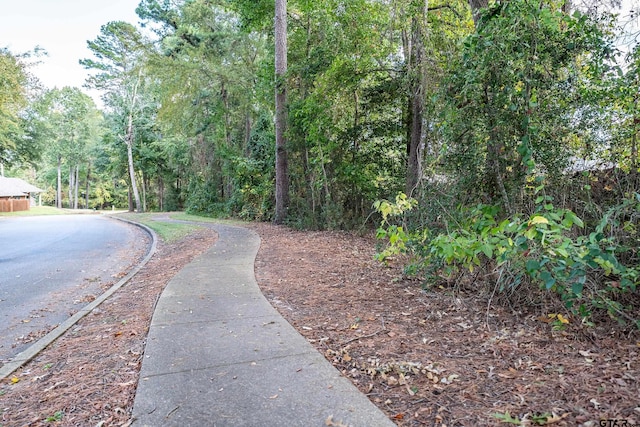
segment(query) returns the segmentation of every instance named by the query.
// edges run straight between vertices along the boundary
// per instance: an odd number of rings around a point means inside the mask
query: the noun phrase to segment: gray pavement
[[[299,427],[320,426],[382,427],[395,425],[345,378],[290,325],[286,322],[261,294],[254,277],[254,260],[260,245],[260,239],[254,232],[240,227],[215,225],[219,238],[214,247],[180,271],[169,283],[158,301],[149,332],[133,412],[133,426],[212,426]]]

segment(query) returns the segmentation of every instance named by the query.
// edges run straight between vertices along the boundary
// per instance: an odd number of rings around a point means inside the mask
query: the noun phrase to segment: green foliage
[[[576,236],[576,229],[585,228],[583,221],[570,210],[555,208],[548,196],[537,196],[535,213],[528,216],[517,214],[500,220],[500,208],[491,204],[462,209],[461,221],[447,222],[445,232],[431,234],[428,230],[407,233],[404,228],[390,223],[390,217],[401,215],[414,204],[403,195],[399,195],[395,204],[380,201],[375,207],[383,216],[383,225],[378,232],[378,237],[388,239],[390,245],[378,256],[382,259],[395,254],[410,252],[417,258],[410,271],[425,271],[431,280],[448,279],[464,271],[473,272],[476,268],[494,272],[497,279],[496,288],[500,291],[511,290],[528,283],[559,295],[567,307],[580,317],[589,317],[594,309],[604,309],[612,317],[622,321],[630,321],[640,327],[640,320],[627,313],[634,307],[625,307],[619,302],[625,294],[636,293],[640,282],[640,270],[636,263],[626,265],[620,261],[622,255],[635,248],[623,246],[612,237],[607,237],[606,232],[613,227],[611,219],[621,212],[640,209],[640,196],[636,193],[633,198],[624,201],[606,213],[591,232]]]
[[[571,119],[584,107],[580,92],[585,70],[602,58],[608,48],[607,40],[596,22],[578,12],[570,17],[552,3],[524,0],[497,2],[485,10],[479,22],[477,31],[465,40],[458,62],[454,62],[444,98],[450,104],[442,125],[448,141],[446,156],[448,168],[460,176],[461,189],[476,198],[481,197],[493,204],[499,204],[512,214],[520,208],[520,194],[530,174],[544,170],[551,177],[557,177],[567,165],[571,152],[566,142],[578,133],[576,120]]]
[[[292,205],[289,212],[299,226],[314,228],[348,228],[361,224],[374,200],[396,192],[403,186],[406,157],[404,146],[406,133],[402,112],[407,92],[402,77],[404,71],[402,61],[398,55],[399,39],[388,38],[389,31],[399,37],[404,22],[388,22],[392,5],[367,1],[339,2],[324,0],[319,2],[292,2],[291,8],[302,17],[293,21],[289,42],[289,128],[292,186]]]
[[[506,413],[501,413],[497,412],[493,414],[493,417],[500,421],[504,423],[519,425],[521,425],[521,423],[520,419],[516,417],[512,417],[509,411],[504,412]]]
[[[275,12],[274,5],[274,1],[268,0],[227,0],[231,8],[235,10],[240,15],[243,29],[250,31],[251,30],[268,30],[272,24],[273,18]]]
[[[255,126],[247,144],[248,155],[236,155],[231,160],[235,187],[239,190],[235,194],[235,198],[232,202],[233,208],[233,213],[243,219],[262,220],[268,220],[273,209],[274,177],[275,151],[273,149],[275,142],[273,124],[266,116],[261,116]]]
[[[180,4],[150,0],[141,3],[137,13],[158,28],[157,50],[148,53],[146,65],[155,78],[155,95],[159,107],[155,118],[156,134],[154,144],[160,154],[154,162],[160,163],[162,176],[174,175],[172,181],[180,184],[171,187],[176,201],[190,211],[220,215],[239,215],[258,218],[268,216],[270,193],[270,166],[271,153],[254,145],[264,145],[272,131],[265,125],[268,111],[260,100],[263,83],[256,84],[256,75],[260,72],[265,53],[264,36],[240,30],[239,15],[234,12],[235,2],[197,0]]]
[[[637,93],[640,86],[640,44],[637,43],[627,54],[625,67],[613,66],[606,67],[602,77],[595,82],[598,86],[592,90],[592,96],[598,97],[598,116],[603,118],[604,122],[602,126],[605,135],[611,135],[596,146],[599,152],[609,152],[609,158],[624,170],[631,173],[635,182],[631,182],[631,191],[635,190],[638,183],[638,174],[640,166],[638,152],[638,142],[640,138],[640,106]],[[610,101],[605,103],[602,99]]]
[[[388,239],[389,243],[386,249],[376,255],[377,260],[383,261],[388,257],[407,251],[406,245],[410,238],[406,232],[404,226],[391,223],[391,219],[413,209],[417,204],[417,200],[407,197],[404,193],[400,193],[396,196],[395,203],[390,202],[386,200],[379,200],[374,203],[374,207],[382,216],[382,225],[378,228],[376,236],[379,239]]]
[[[42,170],[40,177],[40,186],[58,189],[61,198],[63,192],[62,185],[68,188],[68,207],[82,206],[86,199],[75,201],[76,188],[80,197],[80,180],[89,180],[89,171],[94,151],[102,136],[103,118],[90,97],[76,88],[66,87],[60,89],[53,89],[45,92],[33,100],[27,112],[27,132],[32,146],[39,147],[40,166]],[[58,188],[57,177],[59,169],[61,176],[61,187]],[[72,171],[77,171],[78,181],[74,182]],[[52,194],[52,202],[57,201],[57,196]]]
[[[17,140],[21,138],[22,130],[22,125],[20,117],[20,113],[27,105],[27,75],[25,66],[20,59],[4,48],[0,48],[0,162],[4,163],[14,157],[18,148]]]
[[[57,422],[62,420],[64,416],[64,412],[62,411],[58,411],[53,414],[53,415],[46,418],[45,421],[47,423]]]

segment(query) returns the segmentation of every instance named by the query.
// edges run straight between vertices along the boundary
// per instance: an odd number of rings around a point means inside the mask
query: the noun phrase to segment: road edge
[[[138,227],[145,231],[151,237],[151,244],[147,253],[141,262],[119,281],[93,301],[81,309],[76,313],[29,347],[16,355],[8,362],[0,368],[0,380],[3,380],[30,361],[38,354],[62,335],[84,317],[90,313],[134,277],[149,261],[155,253],[157,249],[157,234],[150,228],[143,224],[129,220],[108,215],[104,215],[109,218],[128,223]]]

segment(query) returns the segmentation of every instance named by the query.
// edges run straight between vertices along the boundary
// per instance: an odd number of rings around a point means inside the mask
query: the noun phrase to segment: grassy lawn
[[[174,242],[203,227],[193,224],[172,223],[160,221],[156,219],[160,214],[148,213],[135,213],[128,212],[124,213],[119,213],[114,216],[143,224],[154,230],[163,241],[168,242]]]
[[[180,212],[158,213],[139,213],[126,212],[115,214],[119,217],[144,224],[152,229],[166,242],[173,242],[189,234],[202,227],[195,224],[186,224],[166,222],[159,219],[159,217],[164,217],[173,220],[206,223],[217,223],[231,225],[242,225],[243,221],[234,220],[230,220],[201,216]]]
[[[171,219],[179,220],[184,221],[198,222],[215,223],[231,225],[241,225],[244,223],[239,220],[233,220],[223,219],[201,216],[190,214],[183,212],[170,212],[169,215]]]
[[[32,216],[55,215],[63,215],[73,213],[85,213],[85,211],[80,211],[82,212],[66,209],[60,209],[53,207],[43,206],[38,207],[32,207],[29,211],[6,212],[0,213],[0,217],[11,217]]]

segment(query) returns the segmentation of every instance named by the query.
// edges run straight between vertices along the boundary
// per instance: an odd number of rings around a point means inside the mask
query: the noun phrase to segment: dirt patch
[[[386,267],[373,260],[375,240],[346,233],[322,232],[298,232],[264,223],[250,226],[259,233],[263,241],[256,261],[256,276],[264,294],[284,317],[399,426],[461,426],[496,425],[516,417],[526,425],[599,426],[601,420],[626,420],[628,425],[640,423],[639,338],[635,332],[621,336],[619,328],[587,328],[571,317],[563,330],[554,330],[553,320],[544,313],[525,316],[497,306],[487,307],[487,301],[462,292],[452,293],[445,289],[430,293],[422,290],[419,283],[402,278],[400,267]],[[193,258],[211,246],[215,237],[211,231],[203,230],[175,244],[163,245],[137,277],[21,370],[0,385],[0,424],[4,426],[119,426],[129,424],[146,335],[156,299],[170,278]]]

